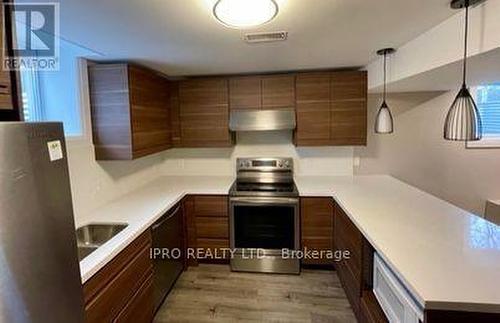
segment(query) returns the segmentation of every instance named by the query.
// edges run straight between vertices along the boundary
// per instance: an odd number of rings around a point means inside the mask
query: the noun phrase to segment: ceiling
[[[380,48],[390,46],[398,47],[456,13],[449,9],[449,0],[276,0],[281,8],[278,15],[272,22],[250,31],[289,31],[289,39],[283,43],[247,44],[242,41],[240,31],[224,27],[212,17],[212,8],[215,0],[151,0],[147,1],[127,0],[60,0],[60,32],[62,37],[101,54],[105,60],[135,60],[161,71],[171,76],[244,73],[268,71],[353,67],[364,66],[375,58],[375,51]],[[34,0],[42,3],[47,0]]]

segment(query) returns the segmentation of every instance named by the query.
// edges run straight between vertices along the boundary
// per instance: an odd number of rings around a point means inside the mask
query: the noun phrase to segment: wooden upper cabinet
[[[233,142],[231,134],[229,130],[229,105],[228,82],[226,78],[198,78],[180,82],[179,89],[179,107],[181,147],[226,147],[231,146]]]
[[[233,77],[229,79],[229,97],[230,99],[229,104],[231,109],[260,109],[262,105],[262,97],[261,78],[258,76],[249,76],[245,77]]]
[[[303,73],[296,76],[296,105],[297,127],[295,134],[295,141],[297,146],[322,146],[330,144],[330,73]]]
[[[366,71],[347,71],[343,72],[333,72],[331,76],[331,136],[332,144],[337,145],[366,145],[367,131],[367,75]]]
[[[169,100],[170,108],[170,119],[171,133],[172,147],[182,147],[181,136],[180,114],[179,91],[179,83],[175,81],[171,81],[173,82],[169,82],[169,92],[170,96]]]
[[[366,145],[367,127],[367,87],[366,72],[351,71],[335,72],[301,73],[296,76],[296,92],[297,128],[295,134],[295,144],[299,146],[354,145]]]
[[[132,138],[135,157],[143,156],[167,149],[171,146],[170,119],[168,85],[168,81],[162,77],[147,70],[139,68],[135,66],[129,66],[129,92],[132,111]]]
[[[278,75],[252,76],[231,77],[229,80],[229,92],[230,100],[229,104],[231,109],[269,109],[294,108],[295,104],[295,75],[291,74],[280,74]]]
[[[228,96],[227,79],[223,78],[198,78],[180,82],[179,94],[180,96],[180,104],[184,107],[188,106],[197,109],[204,109],[215,106],[224,107],[228,106]]]
[[[89,76],[93,137],[95,152],[97,160],[130,160],[161,151],[167,149],[171,146],[168,82],[164,77],[146,68],[128,64],[94,64],[89,67]]]
[[[330,90],[330,72],[318,72],[316,73],[301,73],[296,76],[296,98],[297,102],[305,103],[310,102],[329,102],[331,97]]]
[[[294,108],[295,104],[295,75],[291,74],[289,75],[271,75],[262,77],[262,109],[288,108]]]

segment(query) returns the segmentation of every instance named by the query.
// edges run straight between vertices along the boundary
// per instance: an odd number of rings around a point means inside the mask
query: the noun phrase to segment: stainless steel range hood
[[[253,110],[249,111],[245,110],[232,110],[230,113],[230,118],[229,127],[231,131],[259,131],[282,130],[293,130],[296,126],[295,109],[276,109],[274,110]]]

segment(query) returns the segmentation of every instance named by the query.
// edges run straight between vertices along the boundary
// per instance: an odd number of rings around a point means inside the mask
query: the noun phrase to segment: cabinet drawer
[[[361,281],[362,279],[362,264],[361,257],[351,251],[353,250],[351,249],[341,241],[337,241],[337,245],[336,250],[348,250],[351,252],[350,257],[349,259],[343,259],[342,262],[343,267],[350,272],[354,279]]]
[[[135,323],[148,323],[152,322],[154,315],[153,288],[153,278],[152,271],[134,295],[132,299],[123,309],[120,313],[113,321],[115,323],[134,322]]]
[[[360,306],[361,288],[361,281],[355,277],[346,265],[345,260],[341,260],[343,261],[338,262],[336,266],[338,275],[350,303],[356,315],[358,315]]]
[[[196,217],[196,227],[197,237],[204,238],[218,238],[229,239],[229,232],[228,217]]]
[[[149,230],[136,239],[103,268],[83,285],[85,304],[89,303],[113,278],[123,270],[134,256],[138,254],[145,249],[151,248],[151,236]]]
[[[150,257],[150,252],[149,247],[144,249],[129,262],[126,267],[107,284],[85,307],[86,322],[108,322],[113,320],[116,316],[124,307],[141,285],[144,280],[152,271],[152,263]]]
[[[227,217],[228,212],[227,197],[225,196],[194,196],[194,212],[195,216],[208,217]]]
[[[352,257],[359,261],[361,260],[363,235],[361,233],[351,221],[342,209],[337,205],[335,208],[335,232],[334,236],[335,240],[335,249],[346,249],[350,251]]]

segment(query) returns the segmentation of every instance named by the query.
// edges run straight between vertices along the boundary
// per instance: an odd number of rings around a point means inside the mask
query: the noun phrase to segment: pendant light
[[[465,8],[465,40],[463,66],[463,79],[462,86],[458,93],[449,110],[445,120],[444,131],[444,137],[446,140],[459,141],[479,141],[482,137],[482,124],[478,109],[468,89],[466,84],[468,37],[468,29],[469,7],[485,0],[454,0],[451,4],[452,9],[461,9]]]
[[[377,52],[378,55],[384,56],[384,79],[383,100],[382,104],[377,114],[375,124],[375,132],[378,134],[389,134],[393,133],[393,118],[390,110],[386,102],[387,78],[387,55],[394,53],[396,49],[390,48],[386,48],[378,51]]]

